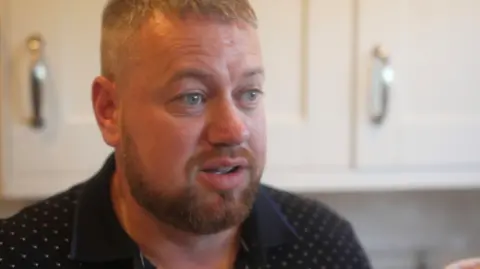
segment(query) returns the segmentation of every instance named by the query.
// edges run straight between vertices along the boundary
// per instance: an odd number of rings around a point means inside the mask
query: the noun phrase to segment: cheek
[[[151,153],[157,158],[157,160],[168,167],[177,167],[184,164],[192,155],[196,147],[197,137],[196,133],[191,126],[188,128],[183,126],[169,125],[160,125],[154,135],[151,139],[150,148]]]
[[[265,161],[266,149],[267,145],[266,128],[265,116],[262,112],[261,115],[257,115],[250,125],[250,131],[251,135],[250,140],[250,146],[257,156],[258,160],[262,165]]]
[[[164,182],[168,185],[175,185],[174,182],[181,182],[182,180],[186,164],[196,149],[199,134],[195,124],[187,123],[181,123],[171,120],[167,115],[156,115],[151,112],[152,117],[147,117],[141,120],[137,120],[132,126],[131,131],[134,141],[137,146],[137,155],[140,158],[145,170],[145,176],[157,183]]]

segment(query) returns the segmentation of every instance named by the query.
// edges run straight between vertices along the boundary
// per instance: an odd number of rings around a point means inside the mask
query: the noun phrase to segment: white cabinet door
[[[100,166],[111,149],[104,144],[93,117],[90,98],[92,80],[99,72],[99,38],[102,7],[106,1],[98,0],[44,0],[40,1],[24,0],[0,0],[1,35],[0,39],[2,47],[1,55],[2,133],[2,173],[1,188],[3,195],[10,197],[28,197],[45,196],[63,189],[92,175]],[[43,37],[45,48],[43,55],[48,66],[45,86],[42,92],[41,112],[45,124],[43,129],[33,128],[30,123],[34,111],[32,103],[32,84],[29,80],[29,66],[31,54],[26,45],[26,39],[38,33]]]
[[[358,5],[357,62],[357,82],[356,86],[357,112],[357,149],[356,160],[359,168],[386,169],[401,169],[413,171],[465,171],[480,170],[480,0],[360,0]],[[385,65],[372,56],[372,50],[378,45],[383,47],[394,75],[390,90],[382,91],[384,84],[380,74]],[[378,124],[371,122],[371,116],[382,115],[382,92],[388,92],[388,104],[384,121]]]
[[[268,165],[265,176],[265,182],[286,188],[306,190],[313,185],[318,185],[319,173],[347,170],[350,162],[350,103],[351,80],[352,4],[350,0],[316,0],[312,1],[296,0],[251,0],[259,18],[259,28],[266,67],[266,94],[269,122]]]

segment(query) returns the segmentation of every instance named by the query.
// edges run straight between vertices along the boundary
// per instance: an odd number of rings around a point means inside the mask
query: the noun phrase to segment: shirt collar
[[[101,170],[86,183],[78,201],[74,221],[70,257],[81,262],[107,262],[133,258],[138,250],[137,246],[122,228],[115,214],[110,194],[110,182],[115,169],[115,161],[113,153],[106,161]],[[271,198],[266,191],[266,187],[261,185],[250,215],[243,224],[241,230],[241,236],[246,246],[249,258],[256,260],[265,258],[265,253],[268,248],[277,246],[298,240],[298,235],[295,230],[288,222],[280,211],[279,207]]]

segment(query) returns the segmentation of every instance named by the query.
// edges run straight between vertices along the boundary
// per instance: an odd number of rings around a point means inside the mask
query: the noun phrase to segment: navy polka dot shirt
[[[97,174],[87,181],[52,197],[25,208],[8,219],[0,220],[0,269],[22,268],[63,269],[154,268],[152,264],[138,255],[139,251],[136,245],[122,229],[115,216],[109,194],[110,179],[115,167],[113,154]],[[293,269],[371,269],[370,263],[349,222],[318,201],[308,199],[264,185],[262,185],[251,213],[241,228],[242,247],[237,256],[236,269],[284,268]]]

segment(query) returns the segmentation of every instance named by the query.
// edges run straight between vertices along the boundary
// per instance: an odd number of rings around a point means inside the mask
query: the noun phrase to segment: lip
[[[200,170],[202,171],[220,168],[221,167],[232,167],[237,166],[241,168],[247,168],[248,166],[248,161],[244,158],[217,158],[215,159],[211,159],[207,161],[202,165]]]
[[[201,171],[198,175],[198,181],[212,189],[219,191],[225,191],[234,189],[238,187],[247,180],[248,170],[245,168],[239,168],[235,171],[230,173],[224,174],[218,174]]]
[[[210,188],[214,189],[218,191],[223,191],[230,190],[236,188],[242,184],[247,178],[248,168],[248,161],[244,158],[215,158],[204,162],[200,169],[200,173],[198,175],[198,180],[202,183]],[[223,174],[219,174],[207,172],[207,170],[214,170],[221,167],[238,167],[235,171],[229,173]]]

